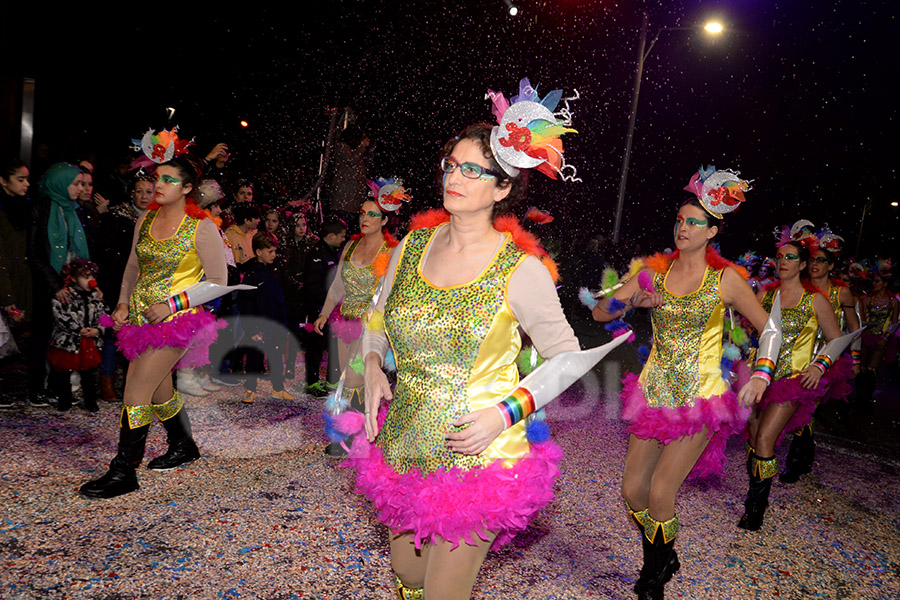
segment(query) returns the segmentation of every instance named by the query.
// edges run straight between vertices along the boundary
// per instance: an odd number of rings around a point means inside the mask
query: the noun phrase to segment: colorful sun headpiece
[[[567,133],[578,133],[571,126],[572,117],[568,103],[579,98],[577,89],[572,97],[562,98],[562,90],[554,90],[541,99],[526,77],[520,81],[519,94],[507,100],[502,93],[488,90],[486,97],[492,101],[492,111],[499,123],[491,131],[491,149],[499,165],[511,177],[517,177],[521,169],[535,169],[554,179],[558,178],[567,181],[581,181],[576,175],[575,167],[565,162],[560,137]],[[561,100],[565,107],[556,110]]]
[[[834,233],[827,224],[815,231],[815,235],[818,241],[818,247],[823,250],[826,250],[832,253],[836,256],[839,256],[843,249],[844,238]]]
[[[760,257],[753,251],[747,251],[734,262],[739,265],[751,270],[755,269],[760,263]]]
[[[718,170],[711,165],[705,168],[701,166],[697,173],[692,176],[688,184],[684,189],[695,194],[703,207],[710,215],[718,219],[722,219],[724,215],[736,211],[745,200],[744,193],[751,189],[750,181],[742,179],[737,171],[725,170]]]
[[[174,126],[171,131],[162,129],[159,133],[152,129],[148,129],[141,139],[132,139],[132,149],[144,154],[132,161],[132,169],[164,163],[175,157],[187,152],[188,147],[194,144],[193,140],[180,140],[177,134],[178,127]]]
[[[366,182],[370,189],[373,197],[380,208],[388,212],[395,212],[401,207],[403,202],[409,202],[411,198],[408,192],[403,186],[403,181],[398,178],[377,178],[373,181],[368,179]]]
[[[807,220],[799,220],[790,226],[786,225],[776,229],[773,231],[777,241],[775,246],[780,247],[789,244],[802,245],[813,255],[819,246],[819,239],[816,235],[813,223]]]

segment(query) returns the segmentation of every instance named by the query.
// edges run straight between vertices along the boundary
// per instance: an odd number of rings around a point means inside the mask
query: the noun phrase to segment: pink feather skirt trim
[[[223,321],[217,320],[213,314],[203,310],[185,313],[170,320],[161,323],[142,325],[125,325],[117,332],[117,347],[130,362],[149,349],[157,349],[165,347],[183,348],[187,350],[174,368],[191,368],[209,364],[209,347],[217,340],[218,330],[228,325]],[[114,325],[111,318],[105,315],[101,319],[101,325],[109,327]]]
[[[340,339],[346,344],[350,344],[361,336],[362,332],[362,326],[361,319],[347,319],[340,314],[340,304],[332,313],[329,317],[328,321],[331,333]]]
[[[849,358],[843,357],[828,370],[814,389],[803,388],[801,376],[778,379],[770,384],[758,405],[760,412],[770,405],[791,402],[797,406],[797,410],[787,423],[776,441],[776,445],[780,444],[785,435],[809,424],[818,405],[822,402],[834,399],[846,399],[852,389],[849,382],[853,377],[852,362]]]
[[[507,469],[499,460],[484,468],[439,470],[425,476],[415,469],[400,475],[385,461],[381,449],[369,443],[364,435],[357,435],[342,466],[354,467],[357,473],[356,492],[366,495],[373,503],[379,519],[395,532],[413,532],[416,547],[420,548],[423,541],[435,543],[440,540],[451,542],[455,547],[463,542],[474,546],[479,538],[486,541],[488,533],[497,533],[491,548],[497,548],[507,543],[519,532],[525,529],[533,515],[553,500],[555,479],[559,476],[558,465],[562,457],[562,450],[552,441],[531,445],[531,452]]]
[[[688,479],[697,479],[713,475],[723,476],[726,462],[725,449],[727,438],[744,430],[752,410],[740,405],[736,393],[730,389],[720,395],[709,398],[698,398],[693,405],[672,408],[662,407],[649,407],[639,382],[639,375],[631,373],[624,377],[621,397],[623,401],[622,418],[629,423],[627,431],[641,439],[655,439],[664,444],[702,432],[705,426],[709,437],[709,443],[689,474]]]

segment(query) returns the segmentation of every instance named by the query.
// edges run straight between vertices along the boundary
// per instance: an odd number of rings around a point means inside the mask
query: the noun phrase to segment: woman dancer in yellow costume
[[[773,305],[776,294],[780,295],[783,341],[777,359],[768,366],[757,364],[757,373],[764,372],[772,381],[748,422],[748,462],[749,487],[745,502],[745,511],[737,526],[743,529],[757,530],[761,527],[768,503],[772,480],[777,471],[775,447],[785,433],[808,425],[818,402],[843,385],[852,372],[848,361],[843,360],[830,369],[842,351],[831,352],[828,344],[817,356],[813,351],[819,326],[829,342],[841,336],[834,310],[826,297],[808,281],[808,268],[811,254],[817,249],[818,241],[812,232],[797,228],[785,228],[776,253],[778,283],[758,293],[758,298],[766,309]]]
[[[629,422],[629,441],[621,490],[629,514],[641,533],[644,563],[634,589],[641,599],[663,599],[664,585],[680,567],[674,543],[680,527],[675,505],[677,493],[687,476],[723,475],[725,438],[743,430],[749,411],[746,407],[758,400],[767,385],[760,379],[753,379],[736,395],[722,374],[723,339],[727,307],[733,307],[762,332],[768,318],[738,268],[721,257],[710,244],[723,224],[723,215],[736,210],[750,186],[735,173],[711,167],[696,173],[686,189],[698,195],[679,208],[674,229],[676,251],[668,255],[657,255],[643,262],[649,267],[627,281],[608,302],[599,303],[593,310],[594,319],[607,322],[624,314],[633,307],[651,308],[653,327],[653,346],[641,376],[627,375],[622,393],[624,419]]]
[[[123,279],[118,305],[109,324],[118,328],[118,346],[130,361],[124,394],[118,451],[105,475],[83,485],[79,491],[87,497],[108,498],[131,492],[139,488],[135,470],[142,462],[148,430],[155,414],[164,424],[170,446],[165,454],[150,461],[147,468],[169,470],[199,458],[199,452],[191,434],[190,422],[180,394],[173,388],[172,370],[184,366],[198,366],[208,361],[208,347],[216,338],[215,316],[199,307],[189,308],[185,291],[205,277],[206,282],[226,285],[226,266],[222,242],[215,225],[190,197],[200,180],[201,170],[196,161],[184,154],[158,166],[154,200],[147,214],[136,226],[134,244]]]
[[[447,600],[468,598],[488,549],[505,543],[526,526],[531,515],[552,500],[560,450],[544,436],[535,444],[526,437],[525,410],[502,403],[518,384],[516,359],[522,343],[517,329],[521,325],[545,358],[580,347],[562,312],[550,271],[538,258],[547,255],[512,217],[497,218],[523,197],[527,175],[514,165],[535,166],[530,157],[543,153],[544,159],[536,162],[559,178],[574,179],[573,170],[563,162],[558,136],[566,131],[568,112],[552,113],[562,96],[553,92],[539,104],[536,93],[524,79],[518,96],[507,102],[501,94],[493,94],[495,113],[503,126],[471,125],[443,147],[443,208],[413,221],[410,233],[393,254],[373,320],[383,312],[383,330],[369,327],[364,338],[367,437],[357,436],[350,453],[350,463],[357,468],[357,488],[372,500],[380,520],[390,528],[391,561],[400,598]],[[540,146],[539,135],[516,129],[517,116],[527,111],[526,127],[556,128],[549,146]],[[393,394],[381,367],[389,344],[397,363],[397,386]],[[377,417],[382,400],[394,398],[388,412]],[[533,146],[520,144],[527,137]]]

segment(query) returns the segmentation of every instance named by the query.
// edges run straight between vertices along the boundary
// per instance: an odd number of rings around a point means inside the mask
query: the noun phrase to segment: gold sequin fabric
[[[647,540],[653,543],[658,533],[661,531],[663,535],[663,541],[667,543],[675,539],[680,529],[679,519],[677,514],[665,521],[658,521],[651,516],[645,510],[644,523],[644,533]]]
[[[182,395],[176,390],[171,398],[167,401],[165,403],[152,405],[154,412],[158,418],[162,421],[168,420],[178,414],[184,403]]]
[[[782,342],[773,379],[776,380],[794,375],[800,370],[796,366],[807,367],[812,358],[812,345],[804,343],[804,332],[809,333],[809,329],[818,327],[815,316],[814,303],[814,293],[804,290],[799,302],[793,307],[782,307]],[[769,291],[764,295],[762,305],[766,312],[770,312],[777,288]],[[803,352],[803,356],[796,354]]]
[[[166,239],[158,240],[152,236],[150,230],[158,211],[150,211],[142,221],[135,251],[138,261],[139,275],[129,303],[129,323],[135,325],[144,325],[149,322],[143,317],[144,310],[153,305],[165,301],[173,294],[172,284],[176,271],[186,258],[193,258],[196,272],[195,280],[199,282],[203,275],[202,267],[196,252],[195,235],[199,220],[185,215],[175,234]]]
[[[360,240],[354,240],[346,253],[341,269],[341,276],[345,289],[345,293],[340,309],[341,315],[346,319],[360,319],[365,313],[368,308],[376,289],[379,278],[375,275],[373,266],[379,255],[385,252],[390,252],[390,248],[384,242],[373,260],[369,265],[359,267],[352,264],[351,258],[358,245]]]
[[[509,328],[509,337],[517,336],[517,321],[497,324],[495,317],[505,305],[508,279],[524,255],[506,234],[507,239],[487,269],[470,283],[446,288],[433,286],[421,276],[420,263],[428,243],[437,228],[414,230],[408,235],[385,308],[384,317],[385,329],[394,350],[398,376],[393,402],[378,440],[386,460],[400,474],[415,468],[427,475],[441,468],[469,469],[486,464],[483,456],[470,456],[450,452],[445,445],[444,434],[458,430],[451,423],[469,412],[467,388],[471,372],[482,343],[493,327],[503,326]]]
[[[841,330],[843,330],[846,324],[843,310],[840,303],[840,293],[841,287],[829,283],[828,294],[828,299],[833,309]],[[824,347],[826,341],[824,333],[821,328],[817,331],[815,347],[817,351]]]
[[[152,405],[123,405],[123,410],[127,417],[127,421],[130,429],[134,429],[151,424],[153,422],[154,410]]]
[[[884,305],[880,305],[870,304],[867,309],[867,317],[866,324],[869,332],[873,334],[879,334],[885,332],[887,329],[892,311],[892,304],[889,299]]]
[[[722,327],[717,327],[714,344],[703,344],[703,337],[709,323],[716,317],[720,324],[725,310],[719,290],[719,283],[722,271],[707,267],[700,286],[695,292],[682,296],[673,295],[665,286],[666,273],[657,273],[653,281],[654,289],[663,295],[664,304],[651,310],[653,333],[653,346],[641,376],[642,388],[649,407],[657,408],[662,407],[670,408],[693,405],[696,399],[702,396],[701,384],[704,378],[721,381]]]

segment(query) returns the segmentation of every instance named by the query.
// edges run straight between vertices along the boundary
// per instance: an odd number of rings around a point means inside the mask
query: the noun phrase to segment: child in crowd
[[[238,295],[238,303],[244,335],[255,341],[257,346],[247,352],[247,375],[242,402],[249,404],[255,402],[258,374],[263,371],[263,359],[267,358],[273,391],[271,397],[283,400],[294,400],[293,396],[284,388],[284,370],[283,359],[288,333],[286,324],[287,316],[281,285],[275,275],[273,266],[277,255],[277,239],[269,233],[262,231],[253,236],[252,245],[254,256],[242,266],[243,276],[242,283],[255,286],[255,290],[241,291]]]
[[[72,391],[69,378],[72,372],[80,372],[85,409],[95,413],[98,409],[96,398],[97,394],[96,370],[101,361],[100,352],[103,328],[99,324],[100,316],[107,311],[97,288],[96,276],[100,270],[94,262],[81,258],[75,258],[62,269],[68,302],[62,302],[57,296],[52,299],[53,324],[51,345],[47,350],[46,356],[51,366],[50,385],[57,397],[59,411],[68,411],[72,404]]]

